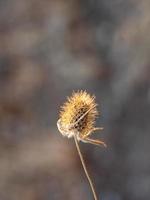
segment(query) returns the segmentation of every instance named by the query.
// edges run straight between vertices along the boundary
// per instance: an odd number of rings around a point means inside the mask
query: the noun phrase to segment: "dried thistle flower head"
[[[94,127],[95,123],[95,119],[98,114],[97,107],[96,109],[97,104],[95,102],[95,96],[92,96],[85,91],[80,90],[82,91],[73,92],[72,96],[68,97],[68,101],[61,107],[60,116],[59,121],[58,119],[57,125],[59,130],[63,136],[67,136],[68,138],[75,137],[79,141],[86,142],[98,145],[102,145],[106,146],[106,144],[102,141],[89,138],[89,137],[93,131],[104,129],[101,127]]]

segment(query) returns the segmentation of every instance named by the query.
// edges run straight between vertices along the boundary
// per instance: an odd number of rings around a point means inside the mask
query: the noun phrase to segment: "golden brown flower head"
[[[97,104],[95,102],[95,96],[92,96],[85,91],[80,90],[82,91],[74,92],[73,92],[72,96],[68,97],[68,101],[61,107],[60,115],[59,119],[57,123],[58,128],[62,135],[67,136],[68,138],[72,137],[76,137],[79,140],[83,140],[81,141],[88,142],[98,144],[98,140],[93,140],[87,137],[94,131],[96,130],[100,130],[103,128],[96,128],[94,127],[95,123],[95,119],[98,114],[97,107],[96,109]]]

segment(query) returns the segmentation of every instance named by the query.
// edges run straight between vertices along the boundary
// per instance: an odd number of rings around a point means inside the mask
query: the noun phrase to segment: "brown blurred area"
[[[150,77],[150,1],[118,0],[94,0],[74,0],[70,1],[66,0],[11,0],[0,0],[0,131],[0,200],[91,200],[92,196],[78,156],[73,141],[62,137],[59,133],[56,126],[60,106],[73,91],[82,89],[96,95],[101,116],[97,121],[97,125],[104,126],[104,132],[93,136],[104,140],[109,145],[107,149],[100,148],[87,144],[80,144],[83,153],[98,194],[99,200],[150,200],[150,194]]]

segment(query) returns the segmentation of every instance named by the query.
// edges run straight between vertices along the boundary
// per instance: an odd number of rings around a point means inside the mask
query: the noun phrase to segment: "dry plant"
[[[96,145],[102,145],[106,148],[106,144],[102,141],[95,139],[91,139],[90,136],[93,132],[99,130],[103,130],[103,128],[101,127],[94,127],[95,123],[95,119],[98,114],[97,107],[96,109],[97,104],[95,102],[95,96],[90,95],[85,91],[80,90],[82,91],[73,92],[72,96],[67,99],[68,101],[61,107],[60,116],[59,120],[57,121],[57,125],[60,132],[63,136],[67,136],[69,138],[74,137],[75,142],[78,153],[82,164],[93,194],[94,200],[98,200],[95,190],[94,186],[90,177],[87,170],[78,142],[81,141],[86,143],[90,143]]]

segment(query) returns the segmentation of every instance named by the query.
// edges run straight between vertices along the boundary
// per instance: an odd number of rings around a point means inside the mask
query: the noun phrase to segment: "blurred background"
[[[108,144],[108,149],[100,148],[89,144],[79,143],[100,200],[150,200],[150,194],[150,11],[150,0],[128,0],[54,0],[0,0],[0,131],[0,200],[89,200],[93,199],[92,195],[75,148],[74,141],[62,137],[56,126],[60,107],[73,90],[87,90],[90,94],[95,94],[101,116],[97,120],[97,126],[103,126],[105,130],[92,136],[103,140]]]

